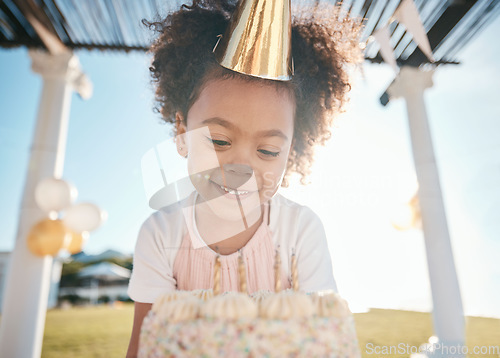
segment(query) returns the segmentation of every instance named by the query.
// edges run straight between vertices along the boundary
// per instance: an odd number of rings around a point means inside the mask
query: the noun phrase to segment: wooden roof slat
[[[399,24],[394,22],[390,24],[389,29],[391,37],[391,38],[395,38],[398,37],[394,35],[395,33],[398,29]],[[366,54],[370,56],[374,56],[370,54],[373,53],[373,47],[379,47],[377,46],[379,45],[374,42],[372,42],[367,45]],[[378,29],[375,27],[369,32],[367,32],[366,37],[367,39],[369,36],[373,36],[373,32]],[[397,4],[394,8],[389,18],[399,6],[402,0],[396,0]],[[377,55],[378,51],[375,53],[375,57]]]
[[[441,1],[422,1],[422,7],[418,9],[422,16],[422,22],[425,29],[428,29],[432,27],[439,17],[440,16],[436,16],[436,12],[440,11],[443,12],[447,6],[447,1]],[[401,51],[400,49],[399,56],[403,59],[407,59],[408,57],[414,50],[417,45],[413,40],[413,36],[409,36],[407,42],[405,46],[401,46]],[[434,49],[431,45],[431,50],[435,50]]]
[[[16,7],[18,6],[11,1],[8,0],[4,1],[0,1],[0,8],[9,17],[11,21],[11,25],[14,30],[20,34],[20,38],[35,38],[35,37],[39,39],[35,31],[23,16],[19,9]]]
[[[65,22],[62,16],[54,2],[50,1],[43,1],[43,8],[45,12],[47,17],[50,19],[54,29],[60,38],[63,43],[69,42],[70,38],[66,26]]]
[[[126,42],[123,34],[121,28],[117,15],[115,11],[115,7],[114,3],[110,1],[106,1],[105,3],[105,7],[108,14],[109,18],[115,26],[109,26],[111,29],[112,27],[113,41],[110,42],[114,45],[117,45],[121,43],[126,45]]]
[[[17,0],[0,0],[0,42],[0,46],[6,48],[18,46],[37,47],[45,47],[26,18],[26,12],[36,13],[36,17],[68,47],[72,49],[89,49],[123,51],[144,51],[148,49],[154,33],[146,29],[141,22],[142,18],[155,21],[162,18],[169,12],[178,9],[182,3],[189,3],[189,0]],[[423,24],[428,31],[429,41],[439,63],[456,62],[455,55],[500,12],[500,0],[481,0],[481,11],[470,11],[477,1],[469,0],[452,1],[446,0],[414,0],[420,12]],[[388,21],[402,0],[316,0],[320,2],[335,2],[341,6],[342,15],[363,19],[364,28],[360,39],[365,42],[377,29]],[[408,64],[417,66],[428,61],[418,48],[404,27],[395,22],[390,25],[391,43],[395,45],[395,54],[399,65]],[[378,46],[375,42],[368,42],[365,51],[365,57],[374,62],[381,61]],[[291,0],[296,4],[304,0]],[[467,21],[461,21],[467,13]]]
[[[78,3],[82,6],[82,10],[86,13],[87,17],[87,21],[89,22],[89,27],[91,30],[92,36],[95,40],[97,42],[101,44],[105,44],[108,42],[106,37],[109,35],[107,31],[102,28],[100,16],[98,9],[98,7],[93,4],[89,1],[79,1]]]
[[[13,28],[10,25],[7,20],[7,17],[1,9],[0,10],[0,41],[6,42],[7,41],[15,37],[15,32]],[[10,36],[6,35],[9,34]]]
[[[398,58],[399,57],[400,57],[407,45],[411,43],[412,41],[412,35],[407,32],[406,28],[405,28],[403,33],[397,42],[394,48],[394,52]],[[425,5],[425,1],[421,1],[418,3],[416,3],[417,11],[418,9],[419,14],[422,13],[423,8]]]
[[[426,23],[430,24],[426,27],[432,27],[444,12],[448,6],[448,2],[446,1],[442,2],[438,1],[436,5],[432,11],[431,10],[431,14],[428,18],[428,19]],[[410,49],[411,42],[407,44],[402,53],[402,55],[406,60],[411,53],[414,49]],[[434,53],[435,47],[434,49],[431,44],[431,48]]]
[[[87,43],[92,42],[88,32],[87,25],[85,21],[79,21],[82,17],[74,2],[79,0],[69,0],[64,2],[65,6],[66,4],[65,12],[70,24],[74,25],[74,30],[75,38],[72,39],[72,43]],[[62,1],[60,5],[64,4]]]
[[[475,4],[478,0],[466,0],[459,2],[454,2],[449,5],[443,14],[429,31],[427,34],[431,48],[432,49],[436,48],[455,26]],[[407,64],[414,66],[417,66],[428,61],[426,57],[420,49],[416,47],[412,54],[407,58]]]
[[[125,11],[124,11],[127,22],[133,23],[136,25],[130,27],[132,34],[133,32],[133,37],[136,41],[131,42],[134,45],[136,45],[139,39],[140,35],[139,34],[140,29],[139,26],[141,26],[140,21],[136,15],[135,19],[131,14],[141,14],[141,12],[136,8],[137,2],[126,2],[124,3],[125,7]]]
[[[463,31],[462,34],[456,42],[449,46],[448,50],[446,51],[445,56],[453,56],[459,51],[488,24],[495,18],[495,15],[499,15],[500,11],[500,1],[496,1],[486,5],[486,9],[483,9],[482,13],[474,20],[470,31]]]
[[[44,0],[47,4],[46,6],[53,9],[52,11],[59,20],[59,22],[61,26],[64,30],[68,39],[69,42],[73,36],[72,28],[71,26],[64,15],[61,11],[57,3],[57,1],[53,0],[48,1]]]
[[[390,17],[390,15],[384,17],[384,13],[385,14],[389,4],[392,1],[390,0],[386,0],[382,10],[381,10],[380,14],[377,18],[375,23],[372,29],[371,28],[371,33],[378,29],[378,26],[380,22],[385,23]],[[384,20],[381,19],[384,18]]]

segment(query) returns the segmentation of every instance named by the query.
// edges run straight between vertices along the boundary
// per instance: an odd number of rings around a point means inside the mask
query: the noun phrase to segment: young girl
[[[281,286],[285,289],[291,285],[290,256],[296,254],[300,289],[306,292],[336,289],[325,233],[320,219],[308,208],[286,199],[277,193],[280,186],[286,186],[290,174],[296,172],[305,180],[312,162],[314,146],[325,142],[330,136],[329,129],[335,114],[341,111],[350,87],[345,65],[358,62],[361,58],[357,36],[359,24],[352,20],[338,20],[336,9],[313,8],[294,17],[291,42],[295,73],[290,81],[278,81],[251,76],[223,68],[216,60],[212,51],[219,35],[224,33],[235,7],[232,1],[195,0],[191,7],[184,6],[161,22],[147,23],[160,34],[150,50],[154,56],[150,70],[156,86],[156,97],[163,119],[174,126],[178,154],[186,158],[191,180],[196,190],[186,199],[155,212],[145,221],[140,230],[134,255],[134,265],[128,293],[135,302],[135,315],[132,335],[127,356],[136,356],[140,326],[156,297],[173,290],[209,289],[213,287],[213,267],[216,255],[220,255],[223,291],[236,291],[238,287],[238,256],[242,256],[246,264],[248,293],[275,288],[273,267],[276,250],[280,253],[282,263]]]

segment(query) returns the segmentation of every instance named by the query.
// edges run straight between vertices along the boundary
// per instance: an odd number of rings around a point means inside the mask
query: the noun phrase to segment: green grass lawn
[[[125,304],[117,308],[106,306],[74,308],[63,310],[58,309],[50,310],[47,313],[42,352],[42,358],[59,358],[104,357],[108,358],[117,357],[125,357],[132,327],[133,317],[133,304]]]
[[[367,344],[372,343],[368,347],[371,348],[371,352],[375,352],[374,348],[378,346],[380,353],[383,346],[398,346],[401,342],[405,347],[407,345],[416,349],[432,335],[432,315],[428,313],[395,310],[379,309],[371,309],[368,313],[354,314],[360,347],[364,358],[371,357],[388,357],[392,358],[401,357],[408,357],[409,355],[394,354],[380,355],[367,353],[367,348]],[[474,346],[500,346],[500,319],[485,318],[479,317],[466,317],[466,341],[469,351],[472,352]],[[489,358],[491,357],[500,358],[499,354],[491,354],[475,355],[469,354],[468,357]]]
[[[131,331],[133,316],[133,304],[126,304],[118,308],[112,308],[108,306],[49,310],[47,314],[42,356],[46,358],[117,357],[124,357],[126,352]],[[355,318],[361,349],[364,358],[373,357],[404,357],[404,355],[386,355],[366,354],[365,349],[367,343],[372,343],[373,347],[396,345],[400,343],[418,347],[421,343],[425,342],[432,333],[432,319],[429,313],[379,309],[372,309],[370,312],[355,314]],[[467,317],[467,342],[469,347],[477,346],[500,345],[500,320],[487,318]],[[491,354],[473,356],[482,358],[499,357]]]

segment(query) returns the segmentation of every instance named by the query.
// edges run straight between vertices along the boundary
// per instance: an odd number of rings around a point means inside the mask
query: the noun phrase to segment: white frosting
[[[208,290],[202,289],[197,290],[191,291],[192,295],[202,300],[203,301],[207,301],[213,297],[213,290],[211,289],[206,289]]]
[[[347,303],[339,294],[332,292],[324,295],[319,294],[315,294],[311,295],[312,300],[316,309],[316,312],[319,317],[330,317],[345,318],[351,314]]]
[[[196,296],[208,297],[212,293],[209,289],[163,295],[155,304],[156,313],[150,312],[145,318],[141,330],[138,357],[183,356],[210,356],[247,357],[251,348],[252,356],[287,357],[291,356],[340,357],[361,358],[353,318],[346,303],[339,295],[328,292],[315,293],[310,296],[303,293],[291,291],[282,291],[277,293],[265,291],[256,292],[253,299],[242,293],[230,292],[210,298],[204,301]],[[257,299],[261,299],[259,318],[257,314]]]
[[[164,294],[157,299],[152,306],[152,311],[156,313],[157,311],[167,303],[179,300],[190,297],[192,297],[192,295],[187,291],[173,291],[165,294]]]
[[[200,308],[200,300],[194,297],[188,297],[177,301],[166,302],[162,305],[158,307],[156,313],[158,318],[165,321],[174,323],[184,321],[193,320],[197,318],[199,314]]]
[[[214,297],[206,302],[204,302],[201,308],[201,316],[206,318],[229,319],[237,319],[242,318],[253,319],[257,317],[258,311],[257,304],[245,294],[236,292],[231,292],[226,294]]]
[[[312,317],[315,312],[313,304],[311,300],[305,293],[289,291],[282,291],[272,295],[262,300],[260,304],[260,315],[262,318],[273,319],[282,319],[284,320],[296,318],[303,318]]]
[[[213,290],[197,290],[193,291],[178,291],[170,292],[159,297],[152,306],[152,311],[168,321],[177,322],[192,319],[199,317],[227,319],[247,318],[252,319],[258,316],[268,319],[281,319],[285,320],[297,318],[306,318],[315,315],[319,317],[333,317],[344,318],[351,315],[347,302],[338,294],[331,291],[314,293],[309,296],[301,292],[296,292],[289,290],[276,293],[264,290],[255,292],[251,298],[245,294],[234,292],[227,292],[219,296],[213,296]]]
[[[257,291],[252,294],[251,297],[257,304],[259,304],[266,298],[273,294],[274,294],[274,292],[267,290],[259,290],[261,291]]]

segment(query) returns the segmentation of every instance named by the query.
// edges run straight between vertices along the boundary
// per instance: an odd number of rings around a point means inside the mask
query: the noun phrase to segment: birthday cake
[[[139,357],[283,357],[299,357],[303,356],[324,357],[360,357],[353,317],[345,301],[336,292],[308,294],[289,290],[278,292],[260,291],[251,296],[236,292],[230,292],[214,296],[212,290],[201,291],[178,291],[167,294],[158,299],[144,320],[140,336]]]
[[[177,291],[168,293],[158,298],[144,319],[141,329],[138,356],[143,357],[297,357],[303,356],[351,358],[360,357],[356,332],[353,317],[345,300],[333,291],[316,292],[309,295],[299,291],[299,287],[296,256],[292,254],[292,285],[293,289],[282,291],[280,278],[281,268],[280,254],[277,250],[275,260],[275,292],[267,291],[257,291],[251,295],[247,294],[245,265],[240,255],[238,262],[239,292],[229,292],[221,293],[221,269],[220,256],[216,257],[214,267],[214,288],[209,290]]]

